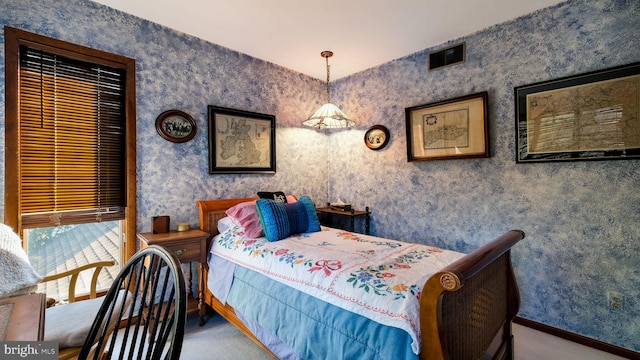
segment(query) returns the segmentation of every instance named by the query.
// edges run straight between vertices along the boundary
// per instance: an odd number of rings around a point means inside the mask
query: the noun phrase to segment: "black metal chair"
[[[184,335],[186,314],[186,291],[184,275],[180,264],[175,256],[162,247],[151,245],[137,252],[122,269],[106,296],[79,355],[78,359],[179,359]]]

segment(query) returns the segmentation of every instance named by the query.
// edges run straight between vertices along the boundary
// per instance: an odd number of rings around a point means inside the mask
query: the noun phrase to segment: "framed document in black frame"
[[[209,158],[209,174],[245,174],[275,173],[276,169],[275,138],[275,116],[214,106],[208,106]]]
[[[636,159],[640,157],[640,63],[627,65],[558,79],[515,88],[516,136],[516,163],[583,160]]]

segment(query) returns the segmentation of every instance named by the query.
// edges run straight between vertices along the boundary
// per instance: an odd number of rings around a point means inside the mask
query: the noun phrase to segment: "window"
[[[94,261],[114,259],[119,265],[135,252],[135,242],[125,240],[135,238],[135,61],[131,59],[5,27],[6,57],[6,101],[5,222],[21,235],[32,264],[41,275],[56,273]],[[100,278],[100,285],[106,289],[119,269],[112,268]],[[57,289],[47,288],[47,296],[54,297]],[[61,291],[66,291],[66,284],[59,284]]]

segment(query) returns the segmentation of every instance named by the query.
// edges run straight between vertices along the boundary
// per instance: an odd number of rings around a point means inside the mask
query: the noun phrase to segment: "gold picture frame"
[[[485,158],[489,156],[487,121],[488,117],[487,104],[488,95],[486,91],[456,98],[408,108],[405,109],[407,141],[407,158],[409,162],[433,160],[475,158]]]

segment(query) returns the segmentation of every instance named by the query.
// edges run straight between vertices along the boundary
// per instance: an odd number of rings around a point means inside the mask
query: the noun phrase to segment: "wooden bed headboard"
[[[200,226],[200,230],[206,231],[212,235],[212,237],[218,234],[217,224],[220,219],[227,216],[225,212],[228,209],[240,203],[250,201],[254,201],[258,199],[256,196],[251,198],[238,198],[226,199],[204,200],[198,200],[196,204],[197,204],[199,210]]]

